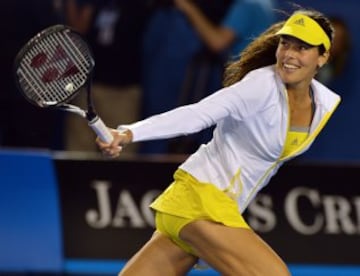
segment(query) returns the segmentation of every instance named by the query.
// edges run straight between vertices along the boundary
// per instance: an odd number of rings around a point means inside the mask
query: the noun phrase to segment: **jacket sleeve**
[[[156,115],[129,125],[120,125],[119,128],[125,128],[130,129],[133,133],[133,142],[169,138],[198,132],[213,125],[229,116],[231,116],[237,120],[243,120],[249,116],[251,116],[263,108],[268,103],[272,82],[264,82],[265,78],[258,71],[258,74],[250,74],[241,81],[229,87],[224,88],[205,98],[197,103],[179,107],[167,112]]]

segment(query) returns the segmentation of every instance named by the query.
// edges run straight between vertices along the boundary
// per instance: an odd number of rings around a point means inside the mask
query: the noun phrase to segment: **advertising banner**
[[[183,159],[134,159],[114,160],[92,159],[75,159],[57,158],[55,163],[58,176],[63,225],[64,245],[65,258],[76,259],[128,259],[149,239],[153,231],[154,220],[152,211],[147,207],[157,195],[171,183],[173,173]],[[360,191],[356,182],[360,177],[360,169],[355,166],[301,164],[291,163],[282,167],[270,183],[251,203],[244,216],[252,228],[266,241],[272,246],[287,263],[328,264],[360,264],[360,257],[356,249],[360,247]]]

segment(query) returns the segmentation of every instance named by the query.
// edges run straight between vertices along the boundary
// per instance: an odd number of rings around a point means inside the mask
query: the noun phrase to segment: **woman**
[[[255,195],[265,186],[284,162],[306,151],[324,126],[340,101],[340,97],[312,78],[327,61],[333,35],[333,30],[328,20],[321,14],[315,11],[299,10],[286,21],[274,25],[252,42],[242,54],[240,60],[228,66],[225,76],[225,88],[195,104],[181,107],[130,125],[124,125],[113,131],[114,140],[110,145],[97,140],[98,145],[106,156],[118,157],[122,146],[132,142],[173,137],[199,131],[216,124],[212,139],[207,145],[203,145],[181,165],[174,175],[174,182],[150,206],[155,210],[156,230],[152,238],[126,265],[120,275],[185,275],[200,258],[223,275],[252,275],[281,276],[290,274],[285,264],[275,252],[252,231],[241,215]]]

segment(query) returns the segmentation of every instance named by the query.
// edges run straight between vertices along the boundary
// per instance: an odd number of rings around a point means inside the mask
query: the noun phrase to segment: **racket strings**
[[[26,95],[31,99],[41,105],[52,105],[64,101],[70,97],[81,87],[85,84],[94,64],[93,60],[87,45],[83,42],[79,36],[69,32],[62,31],[49,34],[33,45],[24,56],[17,71],[21,85]]]
[[[52,45],[43,42],[35,45],[28,53],[24,58],[24,62],[22,63],[24,71],[23,72],[25,81],[34,89],[24,89],[30,97],[38,96],[40,100],[50,103],[52,101],[57,102],[62,99],[61,94],[58,87],[55,89],[44,82],[42,78],[46,73],[51,74],[51,64],[50,66],[46,64],[38,67],[34,70],[31,65],[34,58],[41,54],[47,53],[49,55],[53,53]],[[52,89],[52,94],[47,93],[48,89]],[[56,65],[61,68],[61,64],[59,63]],[[53,86],[57,84],[58,83],[53,83]]]

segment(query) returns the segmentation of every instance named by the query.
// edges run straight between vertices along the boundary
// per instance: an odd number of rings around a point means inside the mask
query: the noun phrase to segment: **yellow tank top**
[[[299,147],[301,146],[308,136],[309,133],[308,128],[295,127],[291,127],[287,135],[287,137],[285,143],[285,148],[283,152],[281,157],[283,157],[287,156],[293,152]]]

